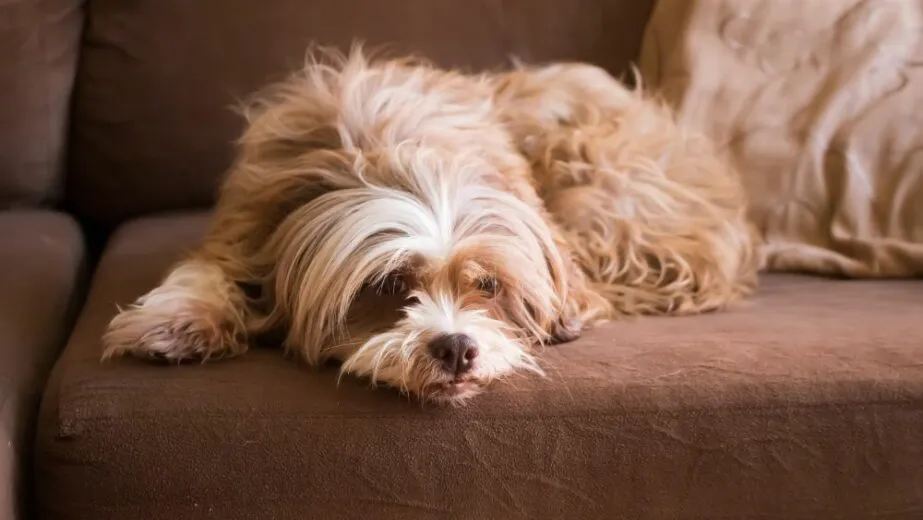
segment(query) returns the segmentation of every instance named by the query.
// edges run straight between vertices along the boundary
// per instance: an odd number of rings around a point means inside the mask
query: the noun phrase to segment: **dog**
[[[630,89],[600,68],[585,63],[520,64],[505,70],[472,73],[440,68],[420,58],[376,58],[356,47],[345,53],[315,53],[302,70],[258,92],[242,109],[246,122],[234,163],[221,187],[210,226],[200,247],[171,268],[158,286],[115,314],[103,337],[103,359],[132,355],[176,362],[240,356],[257,337],[272,337],[312,366],[337,360],[340,371],[433,403],[462,405],[496,380],[515,373],[545,374],[536,353],[542,346],[573,341],[586,329],[622,317],[703,313],[723,309],[747,297],[757,287],[760,239],[746,219],[746,197],[737,174],[705,136],[682,129],[670,109],[639,86]]]

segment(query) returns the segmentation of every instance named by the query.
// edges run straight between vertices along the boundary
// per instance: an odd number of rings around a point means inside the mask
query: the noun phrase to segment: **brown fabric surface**
[[[661,0],[648,28],[640,67],[650,86],[663,91],[668,100],[679,107],[687,123],[716,137],[741,169],[753,202],[752,216],[767,237],[770,268],[781,270],[796,270],[860,277],[923,276],[923,118],[919,109],[923,100],[923,2],[899,0],[843,0],[836,2],[807,2],[800,0]]]
[[[481,69],[509,63],[511,53],[530,61],[568,58],[591,60],[619,73],[637,56],[645,23],[654,0],[577,0],[562,3],[551,0],[465,0],[384,2],[375,0],[282,0],[233,2],[222,0],[141,0],[137,1],[97,0],[88,4],[86,43],[76,90],[73,176],[69,178],[69,196],[81,212],[100,221],[113,222],[154,210],[183,209],[211,203],[217,182],[232,159],[232,145],[242,128],[242,120],[232,112],[233,104],[271,81],[279,80],[302,65],[307,48],[312,43],[345,47],[355,38],[364,40],[369,48],[390,47],[389,54],[420,53],[443,65]]]
[[[99,335],[116,307],[150,288],[181,252],[193,246],[205,223],[201,215],[180,215],[136,221],[119,230],[105,254],[83,314],[49,384],[40,421],[38,469],[42,520],[251,518],[399,519],[469,518],[476,519],[727,519],[921,518],[923,510],[923,281],[832,281],[785,275],[768,276],[757,297],[740,310],[697,317],[642,320],[605,326],[574,343],[546,350],[549,379],[521,378],[498,386],[463,409],[426,408],[346,377],[337,388],[335,369],[312,371],[268,348],[234,360],[180,367],[125,360],[101,365]]]
[[[70,217],[50,212],[0,211],[0,519],[18,520],[27,518],[28,494],[30,488],[26,471],[30,466],[35,419],[42,389],[55,358],[66,340],[76,307],[79,285],[83,271],[84,247],[79,227]]]
[[[79,51],[79,39],[83,22],[81,0],[0,0],[0,113],[0,208],[34,205],[58,198],[63,170],[69,102]]]

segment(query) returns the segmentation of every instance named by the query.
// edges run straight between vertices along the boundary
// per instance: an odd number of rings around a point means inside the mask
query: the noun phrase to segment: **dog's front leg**
[[[565,270],[568,280],[568,289],[567,294],[560,317],[555,322],[551,331],[551,344],[560,344],[572,342],[580,337],[584,330],[610,318],[612,309],[608,301],[591,287],[579,266],[568,256],[565,261]]]
[[[110,323],[104,337],[104,359],[127,354],[175,362],[187,360],[200,360],[239,355],[248,350],[246,329],[247,311],[244,293],[230,277],[220,259],[204,249],[174,267],[159,286],[139,298],[129,307],[120,311]]]
[[[248,350],[248,331],[253,309],[241,285],[254,280],[253,254],[248,252],[257,250],[264,235],[265,219],[260,218],[260,207],[247,202],[253,200],[237,193],[220,200],[208,234],[198,250],[172,268],[159,285],[119,312],[111,321],[103,337],[103,359],[130,354],[145,358],[159,359],[175,362],[237,356]]]

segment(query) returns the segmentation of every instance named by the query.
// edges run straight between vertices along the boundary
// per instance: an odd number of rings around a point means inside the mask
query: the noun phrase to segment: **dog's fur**
[[[222,189],[210,230],[199,250],[173,268],[161,284],[114,317],[104,338],[106,358],[127,353],[176,361],[241,355],[256,338],[281,332],[281,343],[311,364],[340,360],[342,372],[387,384],[430,401],[460,403],[479,392],[491,380],[518,370],[543,373],[533,354],[537,345],[568,341],[599,321],[625,316],[698,313],[724,308],[752,292],[757,281],[759,239],[745,220],[745,197],[735,172],[718,157],[706,137],[681,130],[668,108],[637,88],[630,90],[596,66],[570,63],[473,75],[440,69],[419,60],[370,59],[357,48],[347,55],[325,54],[287,80],[260,93],[245,111],[249,125],[240,140],[238,157]],[[466,373],[452,373],[426,347],[449,333],[467,335],[476,355]]]

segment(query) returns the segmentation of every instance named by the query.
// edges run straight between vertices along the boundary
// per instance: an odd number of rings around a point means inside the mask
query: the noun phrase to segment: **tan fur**
[[[738,174],[716,154],[710,141],[703,135],[687,132],[677,125],[669,108],[638,88],[632,92],[600,68],[582,64],[558,64],[540,68],[524,68],[496,77],[498,107],[520,150],[528,159],[545,205],[564,231],[571,252],[592,281],[593,288],[611,302],[617,315],[665,314],[689,314],[720,309],[753,292],[757,282],[759,236],[745,218],[746,199]]]
[[[737,176],[716,156],[705,137],[683,133],[665,106],[627,89],[600,69],[580,64],[562,64],[470,76],[410,60],[371,60],[357,48],[347,56],[327,53],[288,80],[261,93],[244,111],[249,124],[240,141],[238,157],[221,191],[211,228],[199,251],[173,268],[162,284],[114,317],[105,336],[105,358],[127,354],[177,361],[243,354],[251,341],[278,334],[284,346],[315,366],[331,358],[340,361],[343,371],[437,402],[462,403],[496,378],[521,370],[543,373],[534,356],[534,346],[571,340],[598,321],[627,315],[695,313],[723,308],[748,294],[756,286],[757,240],[744,219],[745,201]],[[472,370],[460,375],[447,372],[426,349],[435,339],[451,333],[468,335],[477,346]]]

